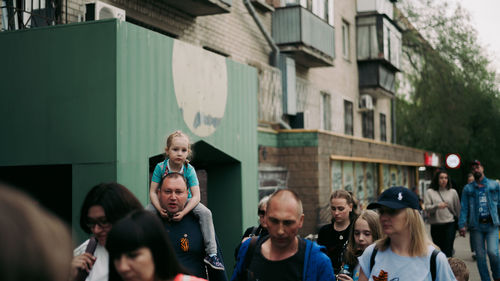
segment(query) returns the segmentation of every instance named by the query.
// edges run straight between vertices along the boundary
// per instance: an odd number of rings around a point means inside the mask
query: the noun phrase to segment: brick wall
[[[297,192],[302,200],[304,206],[305,222],[300,234],[304,235],[317,232],[318,226],[330,222],[331,216],[329,209],[329,198],[331,191],[331,176],[330,159],[332,155],[336,156],[355,157],[405,163],[422,163],[424,151],[416,149],[353,137],[349,137],[318,131],[281,130],[276,133],[259,131],[259,167],[280,167],[285,168],[288,174],[287,187]]]
[[[227,55],[236,61],[251,65],[268,64],[271,49],[244,5],[242,1],[232,1],[231,13],[198,17],[194,18],[170,7],[160,0],[143,0],[139,1],[127,0],[105,0],[104,2],[126,10],[127,17],[143,22],[174,36],[180,40],[201,46],[209,47]],[[84,0],[68,0],[68,16],[69,22],[76,22],[79,15],[84,15]],[[271,13],[257,10],[259,16],[266,29],[270,32],[271,28]]]
[[[289,180],[287,187],[297,192],[302,201],[305,217],[304,223],[300,234],[305,235],[317,232],[317,227],[318,223],[317,218],[319,202],[318,197],[319,170],[318,161],[318,147],[286,147],[280,149],[281,164],[288,169]]]

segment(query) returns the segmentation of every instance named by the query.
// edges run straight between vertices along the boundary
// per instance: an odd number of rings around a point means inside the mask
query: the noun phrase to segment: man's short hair
[[[186,185],[186,190],[187,188],[187,180],[182,173],[176,172],[170,172],[168,173],[163,175],[159,184],[159,186],[160,190],[162,186],[164,181],[166,178],[173,179],[179,178],[179,177],[183,179],[183,180]]]
[[[447,259],[453,272],[458,281],[468,281],[469,279],[469,271],[466,265],[461,259],[451,257]]]
[[[279,189],[270,195],[270,196],[267,203],[267,210],[269,210],[269,207],[271,203],[274,198],[275,197],[282,194],[283,193],[288,193],[294,198],[297,203],[298,207],[298,214],[299,216],[303,214],[303,208],[302,203],[298,195],[295,191],[288,189]]]

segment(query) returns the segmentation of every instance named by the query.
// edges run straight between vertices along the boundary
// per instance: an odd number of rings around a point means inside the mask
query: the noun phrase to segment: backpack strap
[[[434,249],[431,255],[430,262],[430,268],[432,279],[433,281],[436,280],[436,269],[437,265],[436,258],[440,251],[436,249]]]
[[[256,236],[257,230],[258,230],[258,226],[253,226],[252,230],[249,236],[250,237]]]
[[[368,276],[370,275],[373,267],[375,263],[375,257],[378,251],[378,249],[379,248],[375,247],[374,248],[371,255],[370,260],[370,273],[369,271]]]
[[[247,280],[247,277],[246,270],[250,264],[253,257],[253,256],[259,236],[254,236],[250,238],[251,240],[248,247],[247,251],[245,255],[240,273],[240,277],[239,280]]]
[[[436,271],[437,263],[436,258],[440,251],[436,249],[434,249],[431,255],[430,262],[430,268],[432,279],[433,281],[436,280]],[[372,269],[375,263],[375,257],[378,251],[377,247],[374,247],[373,251],[370,258],[370,273],[367,274],[371,274]]]

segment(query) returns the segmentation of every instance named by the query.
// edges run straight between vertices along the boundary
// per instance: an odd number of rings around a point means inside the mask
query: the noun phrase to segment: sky
[[[455,0],[470,12],[471,16],[471,21],[478,32],[479,41],[480,45],[487,50],[488,57],[495,60],[493,66],[499,74],[500,72],[500,30],[499,32],[500,24],[500,0]]]

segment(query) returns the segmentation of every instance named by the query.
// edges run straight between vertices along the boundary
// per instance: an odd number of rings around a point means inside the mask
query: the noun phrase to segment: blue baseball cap
[[[390,187],[381,194],[376,202],[371,203],[366,207],[369,209],[374,209],[379,208],[383,206],[393,209],[397,209],[410,208],[420,210],[420,206],[418,196],[414,192],[409,189],[405,187],[399,186]]]

